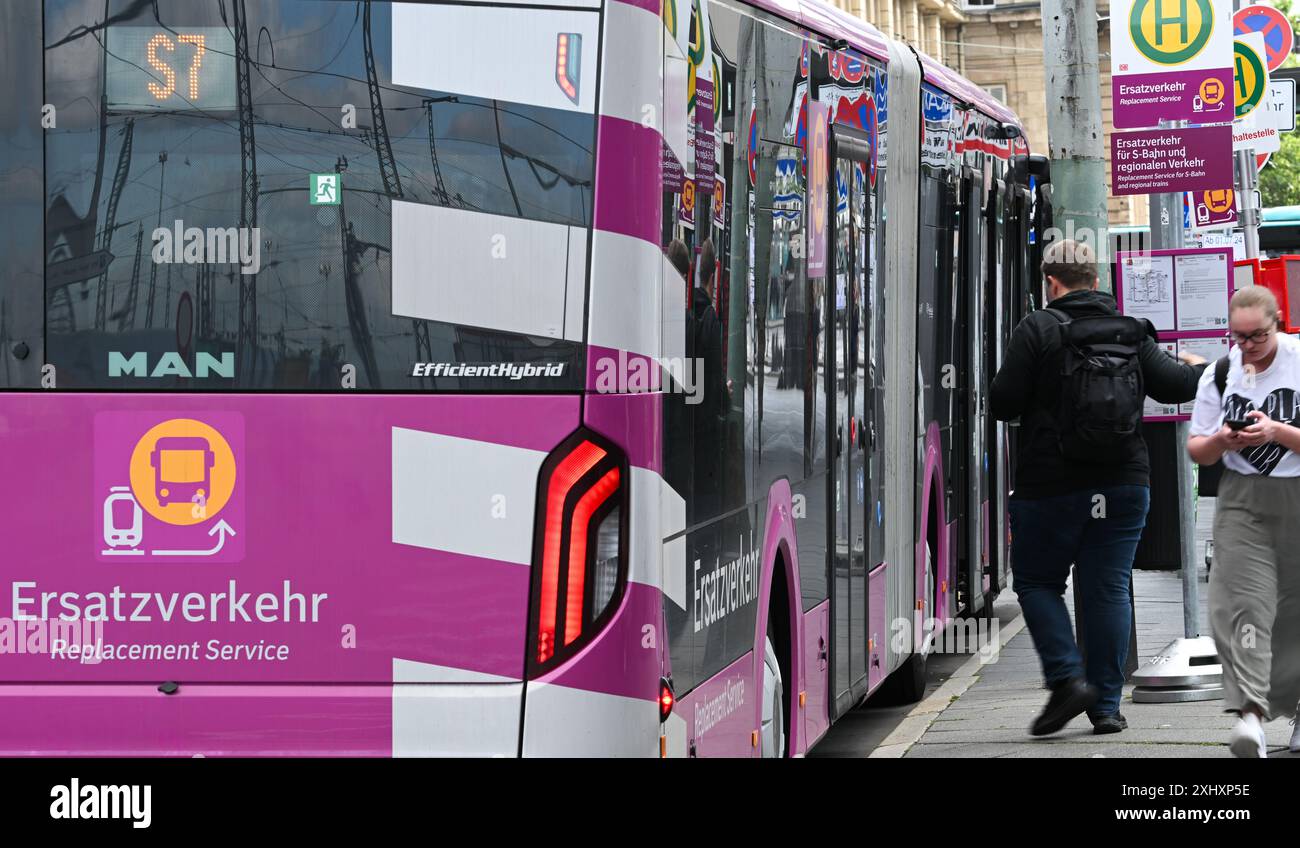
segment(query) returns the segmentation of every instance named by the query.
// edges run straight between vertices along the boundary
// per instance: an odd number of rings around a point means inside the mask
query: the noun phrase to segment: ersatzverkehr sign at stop
[[[1113,120],[1115,128],[1154,128],[1160,121],[1186,121],[1198,124],[1229,123],[1234,117],[1232,4],[1226,0],[1117,0],[1112,5],[1112,74]]]

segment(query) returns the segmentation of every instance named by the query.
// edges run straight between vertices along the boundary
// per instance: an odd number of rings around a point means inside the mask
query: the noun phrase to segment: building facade
[[[1042,4],[1036,1],[996,0],[980,3],[965,0],[963,13],[967,20],[960,26],[955,60],[949,55],[948,64],[1001,99],[1020,116],[1025,125],[1031,151],[1048,152],[1048,134],[1046,104],[1046,77],[1043,62]],[[1113,127],[1111,89],[1109,0],[1097,0],[1099,56],[1104,155],[1108,174],[1110,165],[1110,135]],[[1132,197],[1110,197],[1107,202],[1110,226],[1145,226],[1148,220],[1148,202],[1145,196]]]
[[[1014,110],[1024,123],[1031,151],[1047,153],[1048,139],[1041,2],[1032,0],[833,0],[836,6],[864,18],[888,35],[908,42],[963,74]],[[1097,0],[1099,52],[1105,157],[1109,169],[1110,132],[1112,125],[1111,98],[1109,0]],[[1113,226],[1143,226],[1149,220],[1146,196],[1108,198],[1109,223]]]
[[[967,19],[958,0],[830,0],[834,5],[869,22],[885,34],[911,44],[921,51],[954,67],[949,58],[959,38],[959,28]]]

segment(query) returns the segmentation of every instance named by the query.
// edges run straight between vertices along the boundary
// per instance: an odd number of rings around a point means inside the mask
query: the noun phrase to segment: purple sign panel
[[[827,104],[815,101],[807,103],[808,133],[806,138],[808,169],[807,232],[808,241],[808,276],[812,278],[825,276],[827,268],[828,199],[829,191],[828,175],[829,169],[829,108]]]
[[[94,490],[91,506],[97,519],[92,544],[97,560],[121,564],[228,563],[243,560],[245,531],[243,484],[246,475],[242,416],[235,412],[188,413],[102,412],[95,416]]]
[[[696,79],[696,105],[695,162],[696,190],[700,193],[712,193],[714,176],[716,171],[714,127],[714,85],[710,82]]]
[[[1118,75],[1112,77],[1113,122],[1116,129],[1151,127],[1163,120],[1177,120],[1200,124],[1229,123],[1234,119],[1235,106],[1232,69],[1217,69],[1180,71],[1162,71],[1158,73]]]
[[[1232,132],[1230,124],[1212,126],[1113,133],[1111,143],[1111,195],[1118,196],[1214,190],[1233,184]]]
[[[1228,189],[1192,192],[1185,196],[1191,228],[1196,229],[1205,229],[1235,227],[1238,221],[1234,189]]]
[[[663,163],[662,172],[664,191],[676,194],[681,192],[685,175],[683,167],[666,142],[661,142]]]

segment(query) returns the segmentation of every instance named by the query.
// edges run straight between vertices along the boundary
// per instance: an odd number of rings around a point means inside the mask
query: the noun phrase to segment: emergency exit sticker
[[[93,542],[97,560],[119,564],[231,563],[243,560],[245,520],[244,477],[244,420],[239,412],[192,413],[102,412],[95,416],[94,488],[93,499],[95,537]]]

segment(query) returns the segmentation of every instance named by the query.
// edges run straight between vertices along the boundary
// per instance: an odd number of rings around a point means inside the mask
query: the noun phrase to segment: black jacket
[[[691,330],[693,337],[691,356],[699,358],[702,362],[704,371],[703,376],[702,397],[696,413],[699,418],[697,429],[715,428],[719,426],[721,417],[727,414],[724,395],[725,376],[723,372],[722,329],[719,318],[710,298],[703,288],[693,288]],[[711,446],[710,451],[717,449]]]
[[[1030,314],[1015,328],[1003,363],[990,386],[989,410],[998,420],[1022,419],[1017,438],[1017,457],[1013,497],[1049,497],[1098,486],[1132,484],[1149,485],[1149,462],[1145,440],[1137,433],[1126,442],[1124,461],[1106,465],[1086,465],[1070,462],[1060,454],[1056,418],[1062,383],[1060,373],[1064,358],[1058,318],[1043,309]],[[1179,403],[1193,400],[1204,365],[1188,366],[1165,354],[1150,336],[1144,340],[1139,354],[1146,394],[1163,403]],[[1072,319],[1118,314],[1113,296],[1089,290],[1071,292],[1049,304]]]

